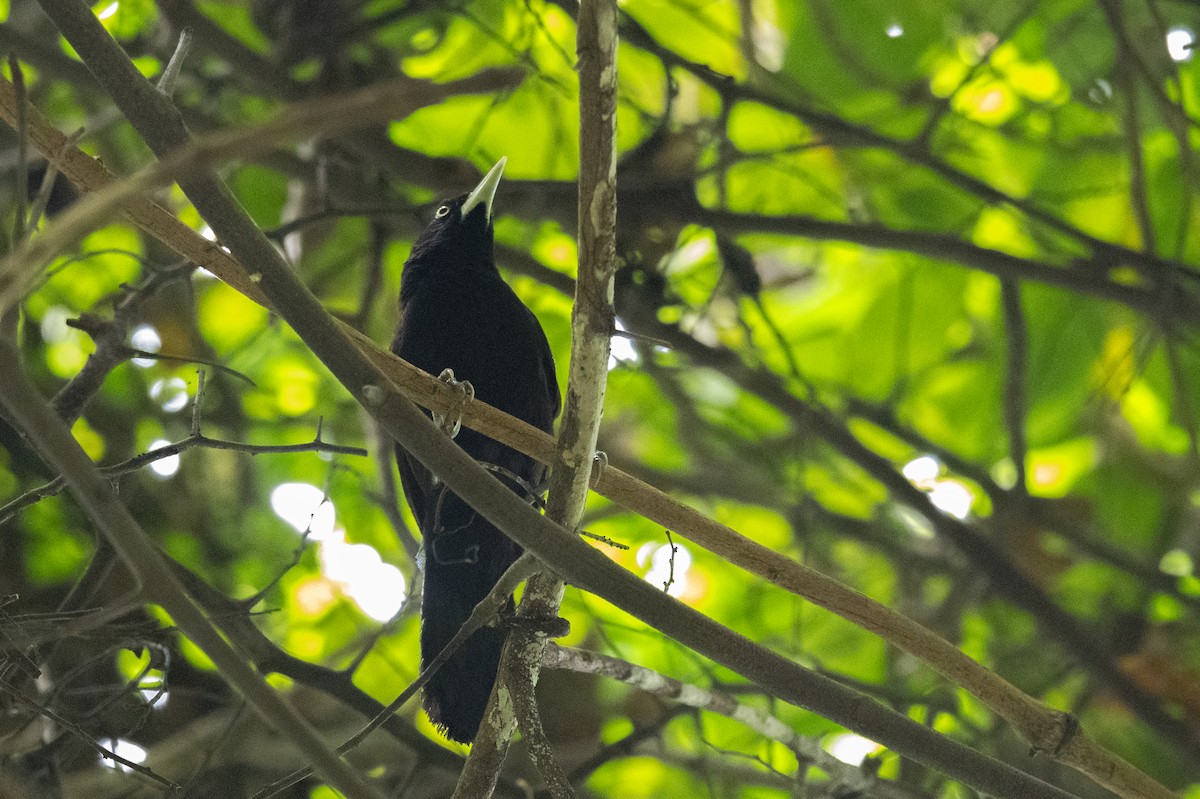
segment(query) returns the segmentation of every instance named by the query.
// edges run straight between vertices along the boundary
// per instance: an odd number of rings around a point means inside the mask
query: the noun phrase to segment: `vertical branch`
[[[1130,200],[1141,238],[1143,251],[1152,255],[1157,250],[1155,233],[1147,189],[1147,180],[1141,131],[1141,117],[1138,102],[1138,86],[1127,51],[1121,47],[1117,72],[1120,77],[1127,111],[1121,118],[1125,131],[1130,163]]]
[[[548,515],[570,530],[577,524],[585,503],[605,390],[611,335],[614,328],[613,277],[616,266],[616,155],[615,151],[617,14],[614,0],[583,0],[578,17],[578,39],[580,95],[580,167],[578,197],[579,266],[572,320],[572,348],[569,380],[550,492]]]
[[[574,799],[575,795],[570,779],[555,757],[542,727],[533,684],[528,678],[531,668],[540,670],[540,663],[529,664],[523,652],[523,657],[514,658],[514,667],[510,679],[519,688],[511,692],[514,712],[525,743],[534,766],[544,781],[553,799]],[[536,648],[539,653],[543,652],[545,637],[540,637],[542,644]]]
[[[580,165],[578,195],[579,269],[572,318],[572,350],[566,399],[552,471],[547,516],[570,530],[578,525],[587,496],[605,391],[611,334],[614,328],[613,277],[616,267],[616,163],[615,130],[617,86],[617,9],[615,0],[582,0],[577,17],[577,39],[580,121]],[[536,739],[539,726],[533,692],[547,635],[519,626],[509,635],[490,705],[456,790],[455,797],[490,796],[516,723]],[[546,619],[557,615],[563,589],[563,581],[546,573],[531,579],[519,612],[528,619]],[[564,785],[565,779],[551,759],[542,757],[538,765],[553,772],[544,775],[550,784]],[[525,711],[514,716],[514,707]]]
[[[588,492],[606,385],[611,336],[614,329],[613,278],[616,268],[616,158],[615,135],[617,87],[617,6],[615,0],[582,0],[578,16],[577,34],[580,122],[580,167],[578,191],[578,238],[579,264],[572,318],[572,347],[568,387],[552,473],[547,515],[567,529],[577,528]],[[543,619],[557,613],[563,583],[546,574],[532,580],[531,591],[520,608],[523,615]],[[534,683],[546,637],[534,639],[524,634],[517,637],[529,639],[524,656]]]
[[[1007,359],[1003,403],[1003,412],[1009,440],[1009,454],[1015,468],[1014,490],[1018,498],[1025,498],[1028,490],[1026,468],[1027,445],[1025,431],[1028,332],[1020,297],[1020,283],[1013,279],[1001,279],[1001,285],[1006,334],[1006,351]]]
[[[1195,467],[1200,467],[1200,430],[1191,400],[1192,394],[1188,386],[1189,374],[1180,357],[1177,340],[1171,337],[1171,331],[1168,331],[1163,344],[1170,372],[1176,414],[1179,422],[1184,427],[1188,440],[1188,456]]]
[[[16,250],[20,246],[25,234],[26,218],[26,202],[28,190],[28,170],[27,127],[26,110],[28,104],[23,72],[16,57],[10,55],[7,60],[11,75],[13,88],[16,99],[15,128],[17,143],[17,165],[14,189],[14,213],[10,246],[11,250]],[[18,310],[20,303],[18,299],[9,307],[0,306],[0,336],[16,342],[20,315]]]
[[[615,0],[584,0],[579,8],[577,37],[580,117],[580,168],[578,194],[578,232],[579,264],[572,318],[572,350],[567,392],[552,470],[547,516],[568,529],[574,529],[579,523],[587,496],[605,392],[611,335],[614,329],[613,278],[616,267],[616,165],[615,132],[617,83],[617,10]],[[536,579],[535,590],[522,605],[522,613],[543,618],[557,611],[562,583]]]
[[[617,10],[615,0],[584,0],[579,8],[577,37],[580,119],[580,168],[578,194],[578,237],[579,263],[572,317],[572,350],[565,405],[552,470],[547,516],[567,529],[576,529],[583,511],[588,491],[606,385],[611,336],[614,329],[613,278],[616,268],[616,165],[615,132],[617,84]],[[532,590],[522,603],[521,614],[543,619],[557,613],[563,583],[542,574],[531,583]],[[528,660],[535,675],[542,647]]]
[[[17,165],[14,190],[14,217],[12,231],[12,246],[15,248],[23,238],[26,226],[26,212],[28,192],[28,157],[26,109],[28,103],[23,72],[16,57],[10,55],[7,60],[12,78],[12,82],[18,102],[16,117],[17,149]]]

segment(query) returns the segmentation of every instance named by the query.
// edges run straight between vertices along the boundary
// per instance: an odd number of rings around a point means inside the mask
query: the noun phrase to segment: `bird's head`
[[[408,263],[408,268],[418,264],[436,269],[467,269],[493,265],[493,201],[507,158],[501,158],[488,172],[472,191],[439,204],[429,225],[415,242]]]

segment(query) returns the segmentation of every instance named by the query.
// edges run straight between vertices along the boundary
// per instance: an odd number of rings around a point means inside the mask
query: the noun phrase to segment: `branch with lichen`
[[[839,789],[854,795],[866,792],[874,780],[873,775],[839,761],[823,749],[817,740],[799,734],[775,717],[756,708],[744,704],[728,694],[686,683],[626,661],[591,651],[549,644],[543,652],[540,663],[542,667],[596,675],[616,680],[646,692],[692,708],[710,711],[735,720],[767,739],[783,744],[797,756],[801,770],[811,763],[825,772]]]
[[[579,85],[580,157],[577,219],[579,263],[572,317],[571,358],[564,410],[551,467],[547,516],[568,529],[577,528],[589,489],[605,392],[611,335],[614,329],[613,279],[616,269],[616,188],[617,8],[615,0],[583,0],[578,10],[577,41]],[[455,797],[490,796],[511,735],[508,714],[517,711],[517,724],[530,740],[535,763],[557,799],[574,795],[570,784],[543,739],[534,693],[545,637],[518,629],[508,637],[496,686],[484,723],[455,792]],[[564,585],[558,575],[544,574],[532,579],[518,613],[524,618],[545,619],[558,613]],[[496,698],[511,695],[511,703],[497,702]]]

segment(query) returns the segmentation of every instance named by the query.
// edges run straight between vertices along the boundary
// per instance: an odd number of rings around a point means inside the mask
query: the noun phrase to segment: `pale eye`
[[[451,209],[449,205],[441,205],[435,213],[435,218],[439,219],[444,217],[449,213]]]

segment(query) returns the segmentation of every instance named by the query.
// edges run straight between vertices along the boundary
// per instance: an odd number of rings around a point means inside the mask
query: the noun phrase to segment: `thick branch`
[[[577,36],[580,124],[580,165],[577,218],[579,265],[572,315],[572,345],[567,394],[551,471],[547,516],[570,530],[577,526],[585,504],[604,399],[611,334],[614,328],[613,277],[616,267],[616,163],[615,130],[617,86],[616,51],[616,0],[583,0],[579,10]],[[509,637],[486,719],[454,796],[489,795],[507,748],[505,713],[516,709],[522,730],[531,741],[531,751],[538,754],[544,777],[556,796],[570,796],[570,784],[540,739],[541,726],[533,690],[537,681],[540,657],[546,638],[518,629]],[[519,610],[523,617],[543,620],[557,613],[564,585],[557,576],[544,574],[532,580]],[[497,707],[497,698],[513,697],[512,707]]]
[[[975,245],[950,235],[932,232],[899,230],[875,223],[854,223],[820,219],[803,215],[769,216],[702,208],[696,212],[696,221],[729,233],[777,233],[821,240],[845,241],[872,248],[906,252],[936,260],[960,264],[992,274],[1002,279],[1026,279],[1062,288],[1081,294],[1118,302],[1155,318],[1171,308],[1162,301],[1163,291],[1157,286],[1130,285],[1112,280],[1098,264],[1087,260],[1080,265],[1060,266]],[[1172,289],[1171,296],[1178,304],[1180,318],[1196,319],[1200,304],[1194,296]]]
[[[553,473],[548,511],[552,518],[569,528],[577,524],[587,493],[606,384],[611,335],[614,329],[613,278],[616,267],[616,167],[615,133],[617,81],[616,64],[616,4],[610,0],[586,0],[580,6],[578,36],[580,96],[580,163],[578,217],[579,267],[572,318],[572,351],[569,383]]]

